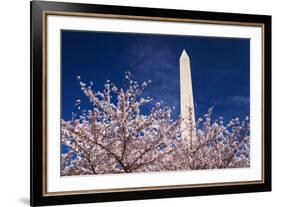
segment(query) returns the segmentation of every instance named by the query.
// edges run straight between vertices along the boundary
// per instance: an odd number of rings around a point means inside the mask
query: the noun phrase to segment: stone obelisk
[[[183,120],[181,124],[181,129],[183,130],[182,135],[185,140],[190,147],[191,148],[196,139],[195,132],[195,128],[190,125],[194,126],[195,122],[195,118],[194,103],[193,97],[192,80],[191,75],[190,60],[188,55],[184,49],[180,57],[180,89],[181,111],[181,115],[183,119]]]

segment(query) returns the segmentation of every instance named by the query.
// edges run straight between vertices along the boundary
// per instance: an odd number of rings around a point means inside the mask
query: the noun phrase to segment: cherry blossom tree
[[[174,109],[168,106],[164,106],[161,102],[157,102],[152,106],[149,113],[143,113],[141,109],[144,105],[151,106],[153,98],[147,97],[143,98],[143,91],[147,88],[151,81],[144,82],[140,84],[136,81],[132,80],[129,72],[126,72],[125,77],[128,84],[125,89],[117,87],[114,83],[107,81],[102,92],[93,90],[93,83],[86,84],[80,80],[80,76],[77,76],[81,89],[91,104],[90,110],[81,110],[81,101],[77,100],[76,105],[81,114],[72,113],[72,120],[61,120],[61,140],[63,145],[67,147],[67,152],[61,154],[61,175],[65,176],[76,175],[83,175],[117,173],[148,172],[154,171],[177,170],[187,170],[204,169],[250,167],[250,136],[249,138],[250,124],[248,116],[243,121],[237,118],[232,120],[225,126],[222,119],[211,121],[212,107],[203,118],[199,118],[195,125],[190,124],[190,120],[185,120],[180,117],[173,119],[172,114]],[[182,135],[184,130],[196,131],[196,142],[187,145],[187,139]],[[181,129],[181,123],[186,121],[188,129]]]

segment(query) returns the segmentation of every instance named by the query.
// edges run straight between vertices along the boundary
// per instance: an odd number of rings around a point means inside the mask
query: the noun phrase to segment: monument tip
[[[189,57],[185,49],[183,49],[182,53],[180,58],[188,58],[189,60]]]

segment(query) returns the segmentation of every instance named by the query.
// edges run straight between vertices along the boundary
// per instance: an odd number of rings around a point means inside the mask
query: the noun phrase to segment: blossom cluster
[[[222,118],[211,121],[212,107],[203,118],[199,118],[195,124],[189,124],[189,129],[182,129],[180,124],[184,121],[180,115],[177,119],[172,118],[173,108],[164,105],[160,102],[156,102],[151,108],[150,113],[143,113],[141,107],[148,104],[152,105],[152,98],[143,96],[143,91],[150,85],[151,81],[140,83],[131,79],[130,73],[126,71],[125,78],[128,83],[126,89],[120,88],[108,80],[105,84],[103,91],[95,91],[92,87],[94,83],[87,84],[81,81],[80,76],[76,76],[81,88],[91,104],[91,108],[87,110],[81,110],[81,100],[77,100],[75,104],[81,114],[72,113],[72,120],[61,120],[61,143],[69,150],[61,155],[61,176],[80,175],[143,172],[174,170],[184,170],[250,167],[250,121],[247,116],[244,120],[234,119],[225,125]],[[195,133],[196,141],[190,144],[182,131],[192,129]]]

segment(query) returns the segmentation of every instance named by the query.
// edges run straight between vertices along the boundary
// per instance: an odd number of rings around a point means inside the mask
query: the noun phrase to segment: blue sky
[[[183,49],[187,51],[191,61],[191,68],[196,119],[203,116],[207,111],[209,107],[214,107],[214,115],[217,117],[222,116],[226,122],[232,118],[238,117],[242,118],[249,114],[250,76],[250,39],[204,37],[192,36],[116,33],[101,32],[69,31],[65,30],[61,32],[62,43],[61,47],[62,55],[62,63],[61,67],[62,77],[62,118],[67,120],[71,118],[71,112],[76,111],[75,102],[78,98],[82,100],[82,108],[90,109],[90,106],[80,89],[76,76],[81,74],[82,81],[88,83],[92,81],[94,90],[102,90],[107,79],[122,87],[124,83],[124,75],[125,71],[130,71],[134,79],[141,82],[145,80],[152,80],[152,84],[147,89],[143,95],[152,97],[156,100],[163,100],[164,104],[175,107],[174,118],[180,113],[179,84],[179,58]]]

